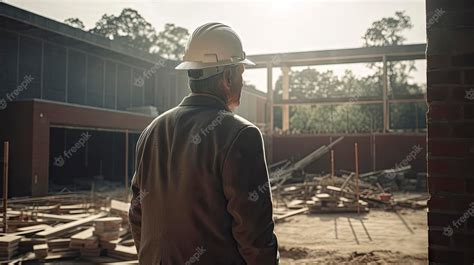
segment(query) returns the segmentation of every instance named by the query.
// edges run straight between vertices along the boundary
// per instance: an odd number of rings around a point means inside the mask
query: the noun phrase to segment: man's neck
[[[220,97],[210,93],[198,93],[192,92],[191,95],[201,95],[210,97],[214,98],[219,101],[226,106],[226,109],[229,110],[230,110],[230,109],[227,103],[221,98]]]

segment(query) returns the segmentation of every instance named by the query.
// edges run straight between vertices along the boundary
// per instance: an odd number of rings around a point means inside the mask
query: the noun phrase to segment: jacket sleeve
[[[222,172],[223,184],[224,193],[228,202],[227,207],[229,214],[233,217],[232,230],[233,236],[238,244],[239,251],[247,264],[278,264],[279,257],[277,239],[273,232],[274,228],[274,224],[272,216],[272,200],[262,138],[260,131],[256,127],[248,126],[240,131],[230,147],[224,160]]]
[[[147,133],[147,129],[145,129],[137,142],[136,148],[135,167],[135,171],[131,183],[132,197],[128,214],[130,227],[131,231],[135,244],[138,253],[140,248],[141,234],[141,221],[142,211],[141,202],[145,191],[141,191],[140,186],[140,180],[142,177],[142,173],[143,169],[142,164],[142,160],[144,149],[144,143],[143,139]]]

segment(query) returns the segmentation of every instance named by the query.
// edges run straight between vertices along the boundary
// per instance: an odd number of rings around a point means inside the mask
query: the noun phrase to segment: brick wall
[[[428,183],[431,196],[429,203],[428,221],[429,229],[429,254],[430,264],[474,264],[474,203],[474,176],[474,94],[474,74],[474,0],[427,0],[426,4],[428,49],[427,54],[427,75],[428,89],[427,94],[429,109],[427,114],[428,130]]]

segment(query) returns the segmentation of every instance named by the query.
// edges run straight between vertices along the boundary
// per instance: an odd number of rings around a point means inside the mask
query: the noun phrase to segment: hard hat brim
[[[255,65],[255,63],[250,60],[246,58],[245,60],[234,62],[229,62],[229,61],[218,63],[214,63],[190,62],[182,62],[174,68],[177,70],[195,70],[208,68],[220,66],[233,65],[238,64],[251,65]]]

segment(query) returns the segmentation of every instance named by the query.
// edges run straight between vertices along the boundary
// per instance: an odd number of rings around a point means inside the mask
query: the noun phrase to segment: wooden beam
[[[389,126],[389,112],[388,91],[388,83],[387,62],[387,58],[384,54],[383,59],[383,75],[382,77],[383,87],[383,131],[384,133],[388,132]]]
[[[284,67],[281,67],[283,79],[282,77],[282,99],[284,100],[288,100],[289,98],[289,84],[290,86],[289,74],[290,68],[286,66],[282,66]],[[282,130],[285,131],[289,131],[289,105],[285,103],[282,107]]]
[[[95,220],[102,217],[106,216],[106,213],[100,213],[95,215],[94,215],[84,218],[71,222],[53,227],[37,234],[35,234],[39,237],[46,238],[51,238],[55,236],[57,236],[70,230],[76,227],[86,224]]]

